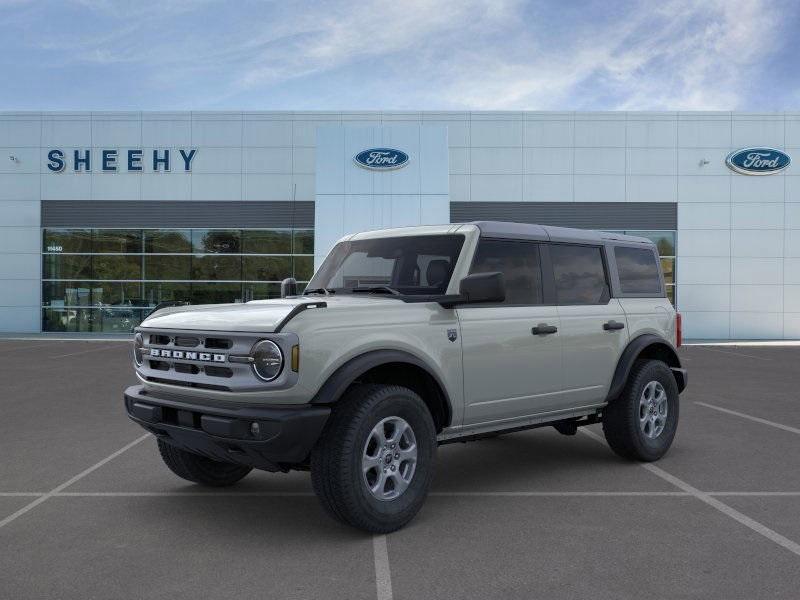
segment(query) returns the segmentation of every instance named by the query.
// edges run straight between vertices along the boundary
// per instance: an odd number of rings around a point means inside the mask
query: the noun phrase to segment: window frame
[[[549,277],[552,283],[553,297],[554,305],[559,306],[605,306],[609,304],[611,299],[618,296],[612,286],[612,280],[607,253],[608,249],[607,245],[603,243],[597,243],[547,242],[547,262]],[[559,302],[556,289],[554,267],[550,249],[554,246],[560,246],[581,247],[599,249],[605,285],[605,292],[601,297],[599,301],[590,303],[586,302],[574,303]]]
[[[638,243],[627,243],[623,241],[615,241],[607,244],[607,251],[613,256],[611,273],[614,287],[614,296],[620,298],[667,298],[665,281],[663,271],[661,267],[661,257],[658,253],[658,249],[655,244],[649,245],[645,245]],[[616,247],[624,247],[642,250],[648,250],[652,253],[657,264],[660,284],[660,293],[623,292],[616,260]]]
[[[554,288],[552,278],[552,270],[548,276],[544,254],[546,242],[538,240],[506,237],[498,237],[480,236],[476,245],[467,270],[467,275],[471,274],[477,258],[481,243],[485,241],[494,242],[534,245],[538,247],[538,253],[542,292],[542,303],[517,303],[513,304],[500,302],[458,305],[458,309],[467,308],[539,307],[555,305]],[[549,250],[547,259],[549,260]]]

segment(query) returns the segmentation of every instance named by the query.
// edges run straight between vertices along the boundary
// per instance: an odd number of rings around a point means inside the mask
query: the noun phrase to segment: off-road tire
[[[669,449],[673,441],[677,428],[679,413],[679,396],[678,387],[672,372],[664,362],[656,360],[638,360],[634,363],[622,393],[607,406],[603,413],[603,430],[608,444],[615,453],[626,459],[649,462],[660,459]],[[663,431],[654,440],[645,435],[640,426],[639,413],[639,401],[646,385],[653,381],[659,382],[666,392],[668,411]]]
[[[311,455],[311,475],[313,488],[326,512],[338,521],[372,533],[387,533],[401,528],[415,516],[424,502],[432,479],[437,446],[435,426],[429,409],[418,395],[409,389],[395,385],[360,385],[352,388],[337,403]],[[362,455],[370,432],[383,419],[389,417],[401,417],[412,427],[417,446],[417,460],[415,472],[408,486],[400,496],[391,500],[379,500],[370,493],[362,473]]]
[[[170,470],[178,476],[189,481],[207,486],[220,487],[230,486],[236,483],[246,476],[253,468],[228,462],[217,461],[183,450],[160,439],[157,441],[160,454],[164,462]]]

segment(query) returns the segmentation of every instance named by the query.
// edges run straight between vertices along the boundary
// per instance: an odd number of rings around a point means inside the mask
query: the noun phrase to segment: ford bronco
[[[648,239],[609,233],[514,223],[479,222],[373,231],[347,236],[335,245],[301,295],[292,279],[284,281],[282,298],[238,304],[166,307],[155,311],[135,330],[133,356],[139,384],[124,391],[125,407],[130,418],[155,435],[162,459],[177,476],[206,486],[230,486],[255,469],[270,471],[310,470],[313,487],[327,513],[342,522],[372,532],[392,532],[411,520],[424,502],[433,477],[437,446],[547,425],[569,436],[585,425],[601,423],[609,447],[626,459],[654,462],[668,451],[677,430],[680,392],[688,385],[676,349],[681,344],[681,320],[666,296],[657,250]]]

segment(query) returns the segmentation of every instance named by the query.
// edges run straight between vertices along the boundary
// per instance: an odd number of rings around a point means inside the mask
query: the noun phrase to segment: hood
[[[165,308],[143,321],[141,326],[146,328],[238,332],[273,332],[290,314],[298,306],[304,304],[324,302],[332,309],[345,307],[381,304],[397,304],[403,302],[397,299],[389,299],[376,296],[315,296],[308,296],[256,301],[244,303],[186,306]]]

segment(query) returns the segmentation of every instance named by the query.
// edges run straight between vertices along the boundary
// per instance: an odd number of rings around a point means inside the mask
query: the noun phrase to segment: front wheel
[[[668,366],[660,360],[637,360],[632,368],[626,385],[621,395],[610,403],[603,413],[603,429],[607,442],[614,452],[625,458],[647,462],[658,460],[669,450],[676,432],[679,413],[679,391],[674,377]]]
[[[180,477],[189,481],[207,486],[220,487],[226,487],[234,484],[250,473],[252,467],[214,460],[178,448],[158,438],[158,448],[163,461],[171,471]]]
[[[325,429],[311,456],[311,473],[314,490],[327,512],[341,522],[374,533],[386,533],[399,529],[414,517],[424,502],[431,482],[436,448],[436,431],[430,412],[420,397],[408,388],[392,385],[362,385],[351,390],[337,404]]]

